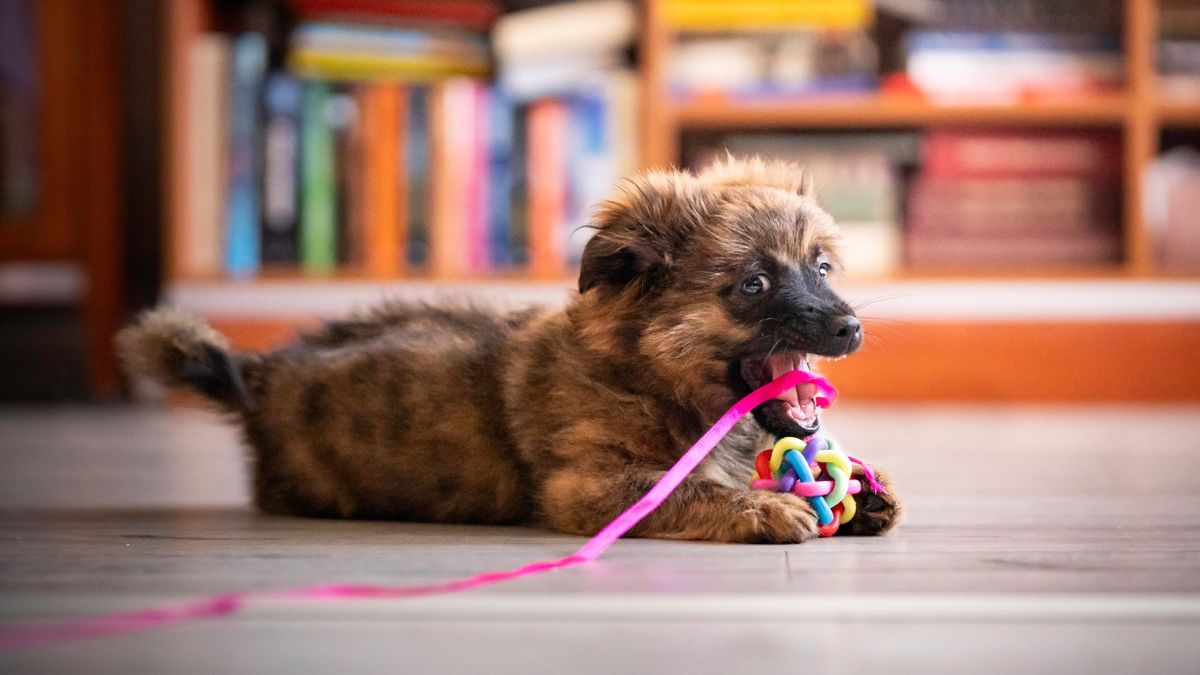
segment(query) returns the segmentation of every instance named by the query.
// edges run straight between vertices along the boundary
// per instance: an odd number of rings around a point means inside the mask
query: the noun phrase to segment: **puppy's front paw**
[[[744,543],[790,544],[803,542],[818,536],[818,524],[816,515],[807,501],[794,495],[754,490],[743,493],[737,501],[738,509],[734,516],[729,541]]]
[[[863,491],[855,496],[857,513],[851,521],[840,526],[836,534],[851,536],[875,536],[884,534],[894,528],[903,515],[903,507],[894,489],[889,475],[884,471],[875,468],[875,476],[878,482],[886,488],[886,492],[878,494],[871,491],[863,479]],[[860,466],[855,465],[853,476],[859,479],[863,473]]]

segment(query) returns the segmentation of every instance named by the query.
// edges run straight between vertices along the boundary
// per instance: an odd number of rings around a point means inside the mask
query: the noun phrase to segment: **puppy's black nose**
[[[854,315],[842,315],[829,318],[826,324],[829,333],[839,344],[844,345],[845,353],[849,353],[857,349],[861,342],[862,336],[862,329],[860,321]]]

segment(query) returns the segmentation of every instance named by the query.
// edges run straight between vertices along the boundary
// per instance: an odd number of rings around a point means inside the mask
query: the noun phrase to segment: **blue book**
[[[254,275],[260,267],[259,158],[260,125],[259,104],[267,62],[267,43],[261,34],[247,33],[236,38],[233,44],[229,107],[229,159],[230,163],[226,226],[226,268],[231,277],[244,277]]]
[[[487,222],[490,241],[490,262],[493,267],[505,267],[513,265],[512,240],[513,154],[514,128],[514,110],[512,102],[499,87],[491,90],[487,120],[488,134],[486,138],[488,156],[490,185],[488,187]]]
[[[573,97],[570,101],[568,149],[569,156],[568,209],[565,233],[567,264],[578,265],[584,248],[593,233],[589,226],[590,208],[607,197],[616,179],[616,163],[608,126],[609,102],[601,91]]]
[[[510,148],[510,162],[509,175],[511,183],[509,209],[509,251],[512,265],[518,267],[526,266],[529,261],[528,224],[528,105],[513,102],[513,133]]]
[[[299,182],[300,115],[302,88],[298,80],[286,74],[276,73],[268,77],[264,94],[265,112],[263,145],[262,256],[263,263],[292,264],[298,263]]]
[[[1050,52],[1073,53],[1115,52],[1119,50],[1119,43],[1114,36],[1097,34],[961,31],[918,31],[909,32],[905,39],[909,51],[943,50],[1003,52]]]
[[[428,235],[429,201],[433,195],[430,184],[429,111],[429,91],[427,86],[412,86],[409,93],[408,129],[404,130],[405,159],[409,184],[408,197],[408,237],[407,248],[409,265],[420,267],[427,263],[429,243]]]

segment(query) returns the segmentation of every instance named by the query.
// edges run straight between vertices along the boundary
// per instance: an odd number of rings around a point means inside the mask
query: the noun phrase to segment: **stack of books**
[[[515,215],[528,233],[525,262],[532,277],[560,278],[577,264],[592,230],[586,227],[591,207],[609,195],[619,178],[637,169],[637,79],[628,54],[636,39],[637,13],[631,0],[581,0],[512,12],[498,20],[492,35],[497,75],[496,89],[511,100],[518,130],[511,161],[516,207]]]
[[[930,131],[923,142],[921,172],[910,188],[906,234],[906,257],[911,266],[1017,268],[1111,264],[1120,258],[1120,145],[1114,133],[1005,131],[987,132]]]
[[[837,222],[844,236],[843,256],[847,274],[854,276],[885,276],[897,272],[902,264],[901,216],[902,212],[903,174],[918,162],[919,138],[916,133],[869,133],[859,134],[827,133],[798,135],[766,134],[736,134],[727,136],[699,152],[693,163],[698,169],[729,152],[737,156],[755,156],[785,160],[801,165],[812,180],[816,200]]]
[[[1093,2],[1086,0],[1052,0],[1048,2],[1007,2],[1003,0],[942,0],[933,3],[919,28],[908,33],[904,40],[906,56],[905,72],[908,82],[933,100],[951,103],[1012,103],[1028,98],[1076,97],[1115,90],[1121,86],[1123,64],[1116,26],[1119,7],[1111,0]]]
[[[1145,195],[1144,203],[1147,221],[1154,235],[1159,260],[1165,267],[1193,271],[1200,269],[1200,209],[1196,208],[1196,195],[1200,193],[1200,151],[1184,146],[1172,149],[1156,159],[1147,169],[1144,187]]]
[[[477,277],[527,265],[536,276],[559,278],[567,274],[582,248],[586,204],[604,197],[620,174],[634,167],[634,81],[617,63],[572,79],[570,89],[531,91],[479,78],[493,66],[516,72],[510,52],[493,48],[485,33],[500,14],[495,3],[478,1],[293,0],[297,23],[277,68],[269,66],[269,47],[261,34],[206,35],[192,46],[185,136],[189,139],[184,165],[191,187],[176,235],[175,273],[183,277],[252,277],[269,268],[298,269],[315,275],[341,271],[383,279],[418,273],[441,278]],[[522,11],[496,23],[496,35],[520,35]],[[527,12],[561,11],[571,5]],[[536,55],[553,60],[553,49]]]
[[[1158,46],[1159,85],[1163,94],[1171,98],[1195,101],[1200,99],[1200,5],[1191,0],[1162,0],[1160,11],[1160,39]]]
[[[874,90],[878,83],[878,55],[874,42],[866,35],[873,18],[872,3],[864,0],[664,0],[663,7],[664,19],[682,33],[670,56],[668,75],[673,94],[681,98],[719,96],[743,99],[784,97]]]

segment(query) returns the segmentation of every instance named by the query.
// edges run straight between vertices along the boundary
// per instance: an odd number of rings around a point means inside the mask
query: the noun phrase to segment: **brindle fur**
[[[581,267],[580,292],[563,310],[504,312],[391,303],[366,314],[335,323],[275,353],[230,353],[223,339],[200,321],[170,309],[150,313],[120,336],[120,346],[132,370],[205,392],[238,420],[253,451],[254,501],[265,512],[330,517],[379,518],[454,523],[529,523],[577,534],[592,534],[645,493],[743,391],[730,380],[730,364],[748,344],[773,339],[775,328],[731,297],[749,264],[767,258],[770,265],[804,267],[819,256],[836,261],[838,236],[832,221],[812,200],[795,166],[731,159],[703,173],[653,172],[636,177],[598,211]],[[636,536],[737,542],[794,543],[816,536],[817,522],[808,502],[794,496],[747,489],[754,454],[771,440],[755,420],[747,418],[666,501],[631,533]],[[885,495],[859,495],[859,515],[840,532],[867,535],[884,533],[896,523],[902,508],[891,490]]]

